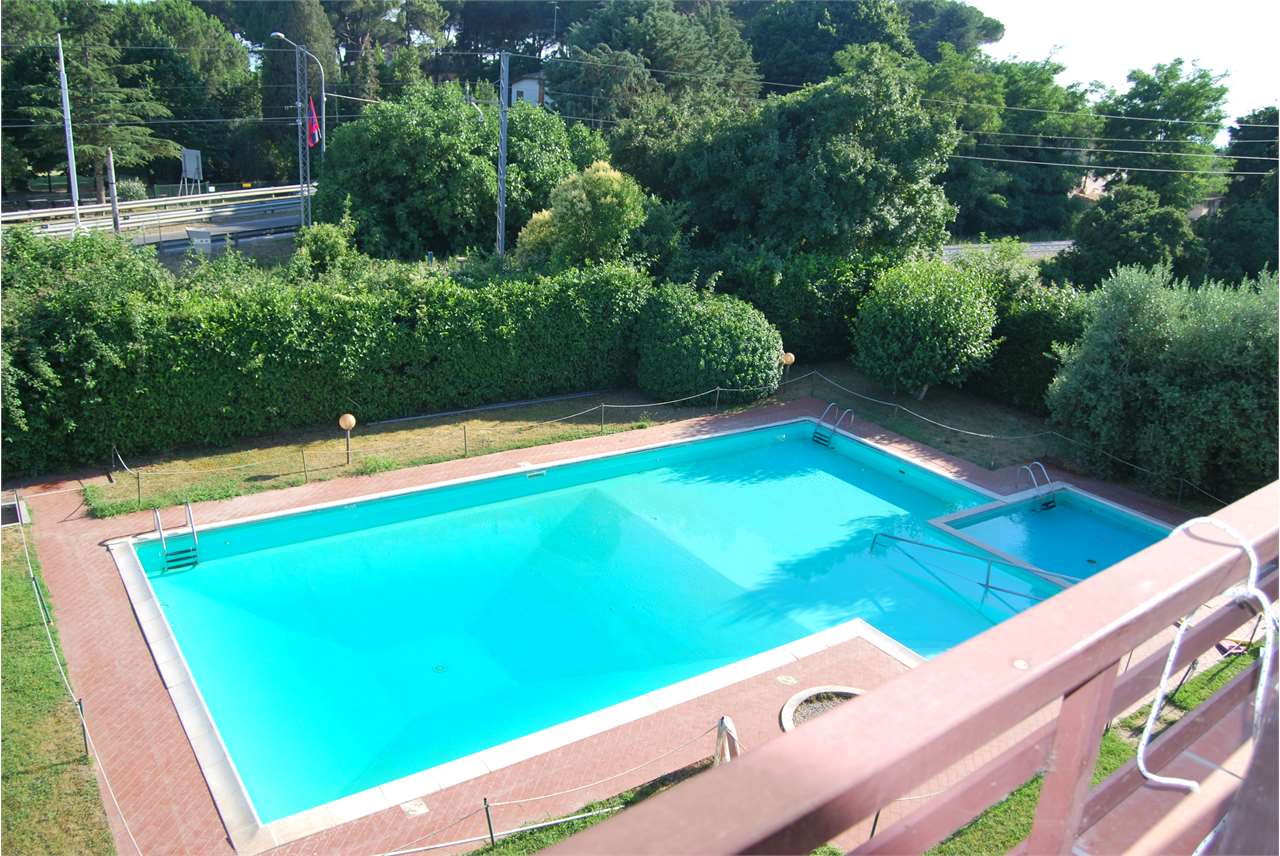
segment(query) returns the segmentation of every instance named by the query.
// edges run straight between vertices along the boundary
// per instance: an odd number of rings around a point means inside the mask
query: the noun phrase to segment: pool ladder
[[[1030,478],[1032,489],[1049,488],[1052,484],[1052,480],[1042,462],[1034,461],[1019,468],[1019,474],[1023,471],[1027,472]],[[1049,493],[1040,505],[1041,510],[1052,508],[1056,506],[1056,500],[1053,494]],[[1036,474],[1037,467],[1044,480],[1042,485]]]
[[[852,424],[852,408],[839,412],[839,405],[832,401],[822,413],[814,430],[812,438],[814,442],[827,448],[831,448],[831,442],[839,426],[846,416],[849,416]],[[838,413],[834,422],[829,425],[825,423],[828,414],[835,409]]]
[[[199,560],[198,536],[190,503],[185,503],[185,510],[186,517],[192,540],[191,546],[170,551],[167,545],[167,540],[158,509],[153,510],[155,526],[161,542],[166,572],[186,570],[197,565]]]

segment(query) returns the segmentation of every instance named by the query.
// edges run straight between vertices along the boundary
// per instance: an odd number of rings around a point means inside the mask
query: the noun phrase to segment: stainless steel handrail
[[[870,549],[874,550],[877,542],[880,537],[961,556],[986,563],[986,585],[990,586],[990,579],[993,566],[997,564],[1009,568],[1013,568],[1030,573],[1064,588],[1083,579],[1053,572],[1032,568],[996,558],[987,557],[957,549],[883,532],[877,532],[873,537]]]
[[[155,527],[160,537],[162,548],[162,552],[167,552],[167,544],[161,520],[159,509],[153,509]]]
[[[190,529],[194,547],[198,550],[198,538],[191,505],[189,501],[185,505],[185,511],[188,524]]]

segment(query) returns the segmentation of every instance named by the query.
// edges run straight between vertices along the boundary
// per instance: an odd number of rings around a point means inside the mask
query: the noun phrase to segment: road
[[[1051,257],[1073,246],[1073,241],[1068,240],[1024,242],[1024,253],[1029,259],[1038,260]],[[961,253],[967,250],[976,250],[989,249],[992,244],[955,244],[945,246],[943,251],[944,259],[953,259]]]
[[[208,232],[216,244],[229,238],[238,239],[273,234],[288,234],[297,230],[300,216],[295,212],[284,213],[219,215],[207,220],[149,226],[130,232],[136,245],[157,245],[161,252],[176,250],[185,251],[189,244],[188,229]]]

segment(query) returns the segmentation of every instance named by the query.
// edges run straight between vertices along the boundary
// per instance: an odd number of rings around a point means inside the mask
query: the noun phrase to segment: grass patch
[[[1038,776],[1014,791],[1002,801],[991,806],[978,817],[928,852],[934,856],[966,856],[977,853],[1004,853],[1015,847],[1030,833],[1040,793],[1042,778]],[[1207,701],[1222,687],[1254,663],[1260,654],[1261,645],[1254,645],[1246,654],[1222,659],[1205,671],[1190,678],[1177,693],[1170,695],[1163,709],[1156,733],[1156,737],[1186,713]],[[1136,756],[1137,743],[1151,709],[1148,705],[1119,720],[1103,737],[1092,779],[1094,787]]]
[[[10,526],[0,536],[0,549],[3,650],[0,656],[0,702],[4,710],[0,772],[0,812],[5,852],[100,854],[115,852],[91,762],[85,755],[80,724],[60,677],[44,631],[40,611],[27,572],[20,531]],[[48,600],[36,565],[37,582]]]

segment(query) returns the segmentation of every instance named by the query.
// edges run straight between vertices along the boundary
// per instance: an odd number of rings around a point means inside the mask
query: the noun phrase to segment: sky
[[[1040,60],[1051,54],[1068,69],[1058,78],[1060,83],[1097,81],[1124,90],[1128,71],[1181,57],[1218,73],[1227,72],[1227,114],[1232,120],[1266,104],[1276,104],[1280,93],[1280,46],[1275,39],[1280,22],[1280,3],[1242,0],[1219,5],[1181,0],[1077,0],[1067,4],[1028,0],[967,0],[972,5],[1005,24],[1004,39],[985,48],[992,57]]]

